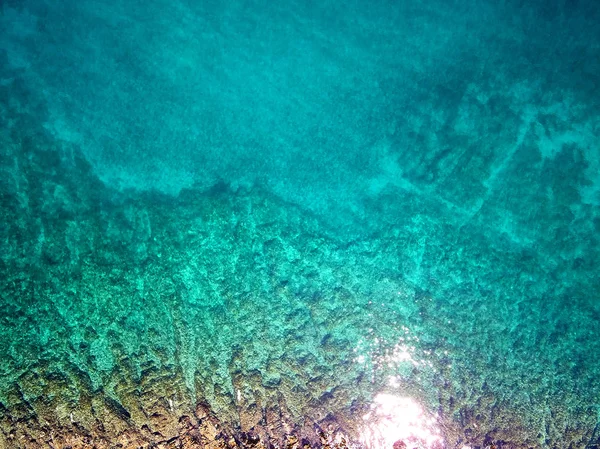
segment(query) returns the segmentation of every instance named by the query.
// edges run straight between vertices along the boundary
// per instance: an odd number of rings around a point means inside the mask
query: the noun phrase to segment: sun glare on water
[[[370,449],[438,449],[442,447],[442,439],[434,417],[428,416],[420,405],[411,398],[381,393],[375,397],[370,410],[364,417],[364,426],[361,436],[364,444]]]

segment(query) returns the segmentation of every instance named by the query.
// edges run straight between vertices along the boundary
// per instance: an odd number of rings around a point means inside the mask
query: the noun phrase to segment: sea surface
[[[343,449],[598,449],[600,445],[600,3],[592,0],[345,0],[61,0],[0,0],[0,449],[70,448]]]

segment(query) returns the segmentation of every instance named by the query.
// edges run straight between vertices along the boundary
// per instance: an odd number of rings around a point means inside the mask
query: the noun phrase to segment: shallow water
[[[600,8],[592,2],[366,2],[176,2],[25,1],[0,4],[0,268],[2,275],[0,330],[0,448],[73,447],[275,447],[329,446],[373,449],[497,447],[591,448],[600,443],[600,285],[597,274],[600,227],[600,29]]]

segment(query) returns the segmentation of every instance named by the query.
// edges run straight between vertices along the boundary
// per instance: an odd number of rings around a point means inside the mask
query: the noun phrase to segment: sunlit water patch
[[[417,372],[421,373],[431,371],[434,367],[432,351],[420,348],[420,338],[412,334],[407,326],[399,326],[396,330],[396,336],[385,338],[377,335],[373,329],[369,329],[369,334],[364,338],[360,340],[354,350],[354,362],[363,366],[366,372],[370,374],[372,382],[376,383],[376,378],[385,378],[388,385],[392,387],[400,386],[402,382],[414,377]]]
[[[369,411],[362,417],[360,436],[363,444],[370,449],[431,449],[443,447],[443,437],[438,424],[439,417],[427,409],[425,398],[413,393],[427,389],[424,383],[435,371],[435,356],[431,351],[422,347],[420,340],[407,326],[399,325],[384,337],[376,333],[374,329],[370,329],[368,334],[360,341],[354,350],[355,355],[354,362],[363,366],[378,392],[374,397],[369,407]]]
[[[369,412],[363,416],[364,424],[361,433],[361,439],[366,446],[371,449],[428,449],[441,448],[443,444],[443,439],[437,424],[437,417],[426,412],[422,406],[414,399],[387,393],[380,393],[374,399]]]

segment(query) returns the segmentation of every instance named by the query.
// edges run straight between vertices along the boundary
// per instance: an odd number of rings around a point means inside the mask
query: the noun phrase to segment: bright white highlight
[[[390,394],[378,394],[375,398],[370,412],[363,417],[365,424],[361,436],[362,441],[369,449],[436,449],[442,447],[442,438],[433,417],[428,417],[421,406],[411,398],[398,396]]]

